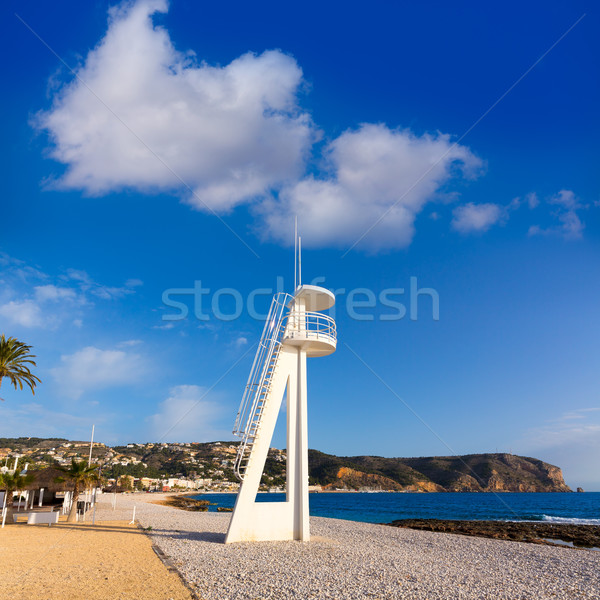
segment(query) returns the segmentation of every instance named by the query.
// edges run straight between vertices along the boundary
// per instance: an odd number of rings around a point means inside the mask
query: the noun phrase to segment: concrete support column
[[[308,447],[307,402],[307,374],[306,351],[299,347],[298,352],[297,381],[297,390],[296,394],[297,402],[297,429],[295,458],[296,462],[296,494],[294,524],[294,538],[299,540],[306,541],[310,540],[308,481]]]

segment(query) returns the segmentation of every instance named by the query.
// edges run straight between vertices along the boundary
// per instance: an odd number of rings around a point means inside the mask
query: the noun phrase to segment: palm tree
[[[94,481],[97,481],[98,477],[96,471],[99,465],[89,465],[85,460],[77,461],[72,457],[70,466],[58,466],[57,469],[63,473],[63,477],[59,477],[54,480],[58,482],[71,481],[73,484],[73,493],[71,510],[68,517],[67,522],[76,522],[77,503],[80,492],[85,486]]]
[[[16,473],[11,474],[7,472],[1,476],[0,485],[0,489],[5,489],[3,508],[8,505],[9,508],[12,508],[12,500],[13,492],[23,490],[31,484],[34,478],[33,474],[20,475]]]
[[[132,489],[132,479],[129,475],[123,474],[118,478],[117,485],[119,487],[123,490],[127,490],[128,491]]]
[[[6,339],[4,334],[0,334],[0,387],[4,377],[8,378],[13,385],[15,389],[23,389],[23,383],[29,386],[33,394],[36,395],[34,389],[37,383],[42,383],[38,377],[31,373],[29,365],[37,366],[33,359],[36,356],[30,353],[31,346],[23,343],[12,337]]]

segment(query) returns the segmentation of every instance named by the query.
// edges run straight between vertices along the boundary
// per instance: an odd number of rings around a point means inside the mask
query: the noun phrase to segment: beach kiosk
[[[333,318],[323,312],[335,304],[334,294],[325,288],[309,285],[297,285],[294,294],[279,293],[274,296],[237,416],[233,432],[241,438],[234,469],[241,483],[225,542],[281,540],[309,540],[308,453],[307,410],[307,357],[324,357],[335,351],[337,340],[336,326]],[[287,404],[287,439],[286,502],[256,502],[256,497],[273,434],[284,396]]]

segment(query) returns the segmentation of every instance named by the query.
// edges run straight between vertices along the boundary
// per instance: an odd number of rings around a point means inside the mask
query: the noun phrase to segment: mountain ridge
[[[572,492],[565,482],[560,468],[535,458],[521,456],[505,453],[487,453],[456,456],[443,456],[408,458],[390,458],[368,455],[349,457],[340,457],[309,449],[309,472],[311,483],[320,485],[327,489],[361,489],[376,481],[382,490],[443,492]],[[373,479],[375,475],[388,481]]]
[[[362,490],[441,492],[572,492],[565,482],[560,468],[535,458],[503,453],[486,453],[457,456],[446,456],[395,458],[367,455],[346,457],[328,454],[311,449],[309,453],[309,482],[325,490]],[[179,476],[192,480],[200,479],[233,484],[237,481],[233,473],[233,466],[238,442],[217,441],[197,443],[137,443],[111,447],[96,442],[93,449],[93,460],[101,465],[106,476],[117,477],[124,474],[137,478],[147,477],[160,478]],[[67,440],[59,438],[0,438],[0,460],[5,460],[6,467],[19,455],[21,463],[30,463],[32,468],[70,463],[71,458],[88,459],[89,442]],[[261,484],[267,487],[281,487],[285,485],[285,450],[270,448]]]

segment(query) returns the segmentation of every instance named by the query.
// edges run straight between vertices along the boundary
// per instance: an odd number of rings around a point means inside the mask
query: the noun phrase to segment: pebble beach
[[[356,600],[365,598],[384,599],[454,600],[459,599],[600,599],[600,552],[584,549],[563,548],[500,540],[461,536],[453,534],[405,529],[334,519],[311,517],[311,541],[306,543],[292,541],[231,544],[223,544],[231,513],[188,512],[155,503],[165,497],[158,494],[118,495],[114,511],[108,495],[99,502],[96,518],[100,520],[131,520],[134,505],[139,526],[148,528],[148,535],[198,598],[205,600],[314,599]]]

